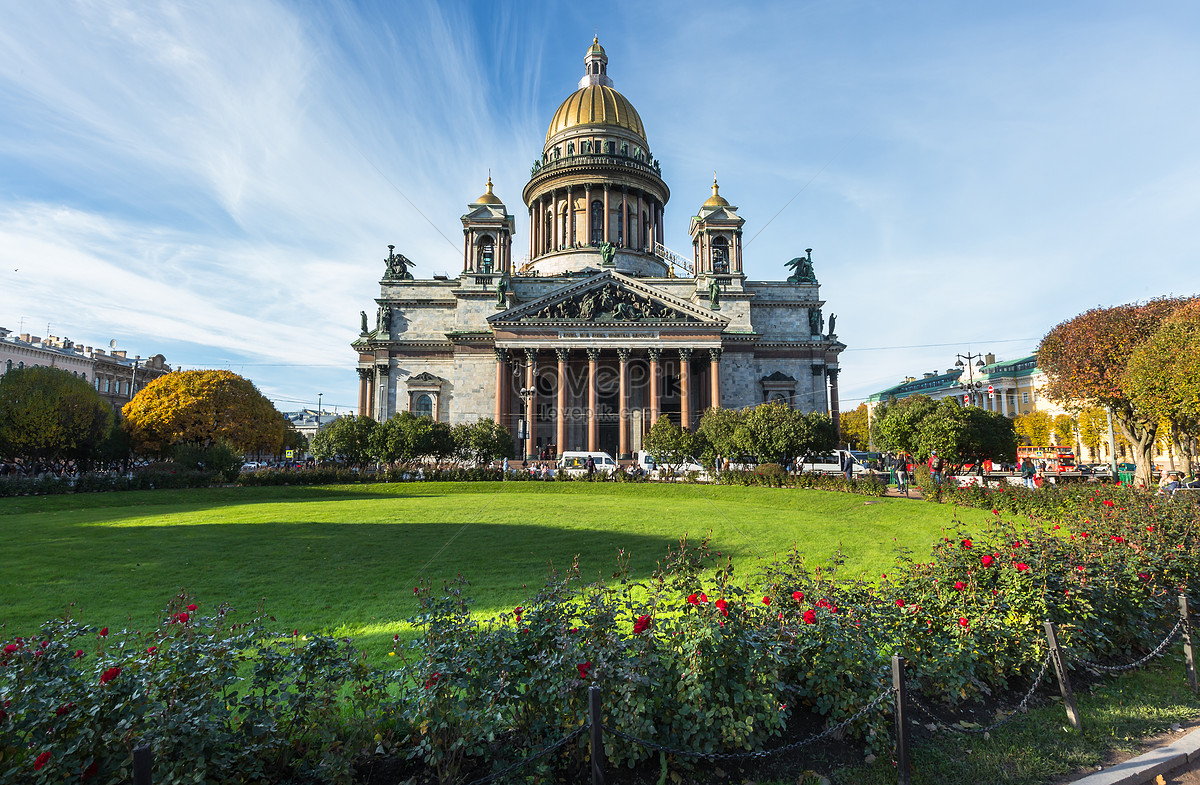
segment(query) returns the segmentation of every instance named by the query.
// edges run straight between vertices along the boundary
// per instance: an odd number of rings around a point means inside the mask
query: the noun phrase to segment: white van
[[[703,466],[693,459],[689,458],[679,465],[669,465],[655,461],[652,455],[645,451],[636,451],[634,455],[635,464],[644,470],[649,477],[656,479],[664,479],[667,474],[673,471],[676,478],[681,477],[689,473],[695,473],[699,479],[703,480],[707,479],[707,473]]]
[[[587,476],[587,460],[590,456],[594,463],[596,473],[603,475],[609,474],[617,469],[617,464],[609,453],[605,452],[565,451],[558,463],[559,468],[569,476]]]
[[[807,456],[799,463],[803,472],[829,474],[842,474],[841,461],[846,451],[842,450],[837,450],[832,453],[811,455]],[[870,469],[862,465],[859,457],[862,453],[855,454],[852,450],[851,454],[855,456],[855,462],[852,469],[852,476],[868,476],[873,474]]]

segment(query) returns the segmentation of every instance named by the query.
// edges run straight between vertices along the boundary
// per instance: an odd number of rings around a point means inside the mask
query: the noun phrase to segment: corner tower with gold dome
[[[741,408],[775,400],[804,411],[828,411],[837,422],[838,357],[844,346],[826,325],[810,250],[780,265],[793,273],[784,281],[750,281],[744,274],[742,236],[744,221],[713,180],[712,191],[690,218],[691,258],[670,252],[663,242],[669,192],[638,111],[613,85],[604,48],[595,38],[584,56],[584,76],[552,116],[541,153],[521,194],[528,211],[527,237],[514,243],[517,226],[489,177],[484,194],[466,206],[460,274],[417,277],[426,270],[451,267],[442,261],[412,262],[389,247],[372,325],[364,310],[360,335],[353,345],[359,356],[360,412],[382,421],[403,410],[453,424],[490,417],[512,431],[521,458],[550,461],[566,451],[603,451],[624,460],[640,449],[649,427],[663,415],[693,430],[708,407]]]

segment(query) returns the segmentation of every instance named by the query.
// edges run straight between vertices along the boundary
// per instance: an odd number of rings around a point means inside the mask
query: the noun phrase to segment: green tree
[[[1083,447],[1085,447],[1094,460],[1099,460],[1102,455],[1102,446],[1107,440],[1107,419],[1105,411],[1097,407],[1086,407],[1079,411],[1078,420],[1080,439]]]
[[[654,459],[658,463],[667,467],[673,472],[677,472],[681,466],[693,458],[699,446],[699,437],[675,423],[666,415],[662,415],[653,425],[643,441],[643,447]]]
[[[1041,410],[1035,410],[1027,414],[1018,416],[1014,422],[1017,433],[1026,444],[1036,446],[1049,446],[1053,422],[1049,414]]]
[[[279,453],[285,431],[285,419],[249,380],[228,371],[197,370],[172,373],[159,377],[141,390],[122,410],[123,419],[137,449],[163,455],[177,445],[191,443],[206,447],[222,440],[245,452]]]
[[[737,439],[737,430],[742,418],[740,410],[717,408],[709,408],[703,414],[697,431],[704,440],[703,463],[708,466],[712,466],[717,456],[730,457],[737,457],[741,451]]]
[[[1200,344],[1200,299],[1195,299],[1179,307],[1149,338],[1135,349],[1129,359],[1122,381],[1132,404],[1149,417],[1157,417],[1167,424],[1168,437],[1176,453],[1183,459],[1185,473],[1192,474],[1194,458],[1193,449],[1196,437],[1200,436],[1200,352],[1196,349]]]
[[[874,438],[876,446],[885,451],[906,453],[922,459],[929,457],[927,453],[921,456],[919,436],[921,422],[937,409],[938,404],[926,395],[914,395],[882,405],[876,410],[874,420]]]
[[[66,371],[46,366],[11,370],[0,377],[0,457],[15,461],[57,464],[72,460],[86,466],[94,457],[98,448],[109,434],[113,418],[112,410],[86,380]]]
[[[1075,420],[1070,416],[1066,414],[1058,414],[1053,419],[1053,426],[1054,444],[1060,446],[1070,446],[1075,447],[1076,438],[1075,440],[1076,425]]]
[[[863,403],[853,410],[840,414],[840,421],[842,436],[849,449],[866,450],[870,443],[870,435],[868,409],[867,405]]]
[[[313,436],[310,448],[312,455],[322,461],[337,460],[354,466],[364,466],[372,460],[372,438],[378,426],[374,420],[366,415],[340,417],[325,425]]]
[[[451,430],[456,453],[464,459],[479,465],[485,465],[499,459],[512,456],[514,446],[511,433],[505,428],[489,418],[482,418],[470,424],[459,424]]]
[[[827,432],[819,416],[807,416],[792,409],[782,402],[774,401],[756,406],[743,412],[735,436],[738,453],[754,455],[759,463],[780,463],[811,451],[831,447],[832,421]]]
[[[1131,443],[1139,483],[1149,487],[1152,483],[1152,451],[1161,418],[1138,408],[1125,385],[1127,364],[1138,347],[1149,339],[1177,309],[1190,300],[1178,298],[1160,298],[1148,302],[1093,309],[1057,325],[1042,340],[1037,351],[1037,364],[1047,375],[1046,394],[1060,403],[1105,406],[1111,410],[1114,423]]]
[[[414,463],[426,459],[439,459],[453,455],[455,447],[450,427],[445,423],[404,411],[379,424],[370,438],[371,454],[382,462]]]

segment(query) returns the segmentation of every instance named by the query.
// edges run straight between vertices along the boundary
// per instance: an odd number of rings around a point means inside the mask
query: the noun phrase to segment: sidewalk
[[[1169,743],[1127,761],[1071,781],[1071,785],[1141,785],[1148,783],[1171,785],[1200,785],[1200,729],[1196,729]]]

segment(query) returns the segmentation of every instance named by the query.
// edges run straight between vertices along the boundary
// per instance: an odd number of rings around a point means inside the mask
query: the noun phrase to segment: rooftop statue
[[[709,284],[709,290],[710,308],[713,310],[720,310],[720,283],[716,277],[711,277]]]
[[[507,307],[506,294],[508,290],[508,278],[501,276],[496,285],[497,297],[496,307],[502,309]]]
[[[601,242],[598,247],[602,258],[602,264],[612,266],[616,251],[616,246],[608,242]]]
[[[808,313],[810,330],[810,334],[814,336],[820,335],[823,327],[824,321],[821,315],[820,309],[810,309]]]
[[[836,339],[835,327],[836,321],[836,314],[831,314],[829,318],[829,332],[827,337],[830,339]]]
[[[798,257],[793,259],[785,264],[786,269],[793,270],[793,274],[787,278],[787,283],[807,283],[816,284],[817,282],[811,258],[812,249],[806,249],[807,257]]]
[[[386,269],[385,278],[405,280],[413,280],[413,275],[407,270],[414,264],[401,254],[394,253],[395,245],[389,245],[389,257],[385,258]]]
[[[364,310],[360,312],[361,318],[361,335],[367,335],[369,331],[368,328],[368,320],[367,315]]]

